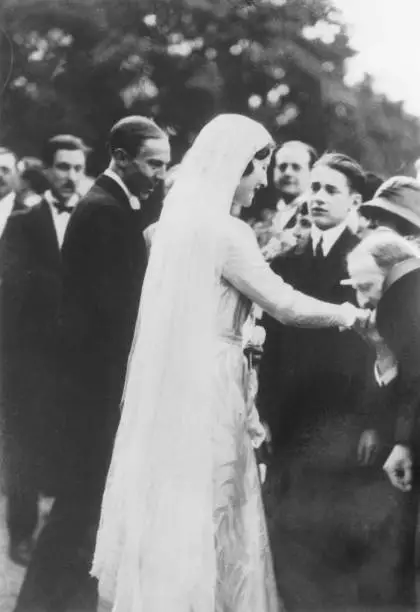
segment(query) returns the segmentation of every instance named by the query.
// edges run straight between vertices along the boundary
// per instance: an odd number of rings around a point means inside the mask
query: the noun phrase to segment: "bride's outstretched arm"
[[[244,223],[236,219],[232,219],[227,236],[227,249],[222,273],[225,279],[276,319],[285,324],[306,327],[351,327],[357,318],[358,310],[351,304],[340,305],[323,302],[299,292],[272,271],[260,253],[257,242],[251,228]]]

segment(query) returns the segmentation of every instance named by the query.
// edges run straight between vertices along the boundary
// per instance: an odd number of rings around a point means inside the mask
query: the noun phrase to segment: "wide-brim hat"
[[[392,199],[386,199],[380,196],[375,197],[371,200],[363,203],[359,206],[359,212],[363,215],[368,217],[375,211],[383,210],[409,222],[411,224],[420,229],[420,191],[409,188],[403,188],[398,194],[394,194]]]

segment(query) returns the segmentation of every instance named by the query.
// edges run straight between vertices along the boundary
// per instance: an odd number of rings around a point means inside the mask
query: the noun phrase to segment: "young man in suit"
[[[346,542],[351,549],[349,520],[344,510],[352,494],[351,469],[357,462],[353,429],[357,421],[358,399],[363,390],[368,348],[355,333],[336,330],[308,330],[286,327],[265,316],[264,320],[267,336],[260,368],[259,409],[271,432],[274,457],[267,476],[266,498],[268,517],[279,588],[288,610],[317,610],[354,604],[350,596],[351,580],[336,569],[348,566],[351,553],[346,552]],[[346,274],[346,257],[359,241],[349,227],[355,207],[360,203],[364,180],[363,170],[355,161],[344,155],[333,153],[324,155],[312,168],[308,204],[312,221],[311,238],[300,254],[292,253],[273,259],[272,269],[298,289],[319,299],[337,303],[348,301],[355,302],[355,294],[351,287],[340,285]],[[342,514],[331,520],[332,508],[338,504]]]
[[[46,175],[50,182],[51,188],[45,192],[40,207],[44,210],[48,209],[54,228],[59,248],[61,248],[64,238],[65,231],[71,214],[84,193],[84,182],[86,178],[86,167],[87,157],[90,151],[86,144],[78,137],[66,134],[61,134],[53,137],[47,141],[43,156],[46,169]]]
[[[60,375],[61,421],[58,425],[59,454],[56,458],[61,481],[49,519],[40,537],[17,603],[16,611],[83,610],[95,611],[97,602],[96,583],[89,574],[104,485],[119,417],[127,363],[138,311],[141,289],[147,262],[143,219],[148,197],[163,178],[170,156],[168,136],[151,120],[136,115],[121,120],[111,130],[109,140],[111,159],[110,165],[78,205],[68,225],[62,249],[63,293],[60,321],[61,331]]]
[[[12,439],[14,448],[13,455],[19,458],[19,465],[9,472],[8,520],[10,539],[10,556],[18,564],[27,565],[30,559],[33,543],[33,536],[38,520],[38,496],[41,491],[49,493],[55,464],[51,455],[52,434],[57,410],[56,384],[58,313],[61,297],[61,244],[70,215],[78,198],[78,185],[83,177],[86,164],[87,147],[79,138],[69,135],[60,135],[48,140],[45,151],[45,162],[47,166],[45,184],[49,186],[39,203],[28,209],[16,219],[22,239],[17,249],[21,268],[21,288],[23,305],[19,313],[19,326],[22,337],[15,350],[23,377],[20,392],[20,401],[15,407]]]

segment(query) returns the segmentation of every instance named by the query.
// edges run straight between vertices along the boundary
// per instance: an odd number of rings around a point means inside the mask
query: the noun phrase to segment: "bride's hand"
[[[353,329],[360,333],[365,329],[371,316],[371,312],[367,310],[358,308],[349,302],[341,304],[341,307],[343,315],[343,325],[340,326],[340,330]]]
[[[354,324],[352,327],[354,330],[366,340],[372,340],[371,335],[376,335],[380,338],[376,330],[376,312],[371,310],[362,309],[358,309],[358,315]]]

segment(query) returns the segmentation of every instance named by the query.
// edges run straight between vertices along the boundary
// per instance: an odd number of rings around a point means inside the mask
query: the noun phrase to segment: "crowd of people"
[[[139,116],[124,117],[111,128],[108,141],[110,164],[96,180],[85,175],[89,147],[76,135],[57,135],[47,141],[42,159],[20,158],[10,149],[0,147],[0,400],[1,482],[6,497],[10,558],[27,569],[14,612],[94,612],[100,605],[121,612],[199,612],[414,611],[418,509],[418,411],[420,395],[420,182],[408,176],[378,177],[341,152],[319,153],[306,143],[293,140],[276,145],[263,126],[241,115],[220,115],[204,127],[179,165],[171,165],[170,137],[153,121]],[[37,537],[39,498],[54,498],[48,519]]]

